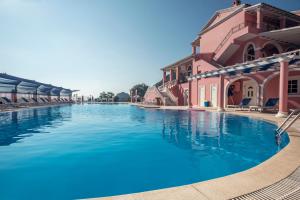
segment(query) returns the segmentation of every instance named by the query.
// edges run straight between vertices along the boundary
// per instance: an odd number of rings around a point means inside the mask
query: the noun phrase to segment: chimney
[[[241,4],[241,0],[234,0],[232,5],[233,7],[238,6]]]

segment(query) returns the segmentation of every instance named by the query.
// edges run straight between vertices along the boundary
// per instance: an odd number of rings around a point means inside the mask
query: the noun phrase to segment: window
[[[298,80],[289,80],[288,83],[288,94],[297,94],[298,92]]]
[[[247,48],[244,55],[244,61],[250,61],[255,60],[255,52],[254,47],[251,43]]]
[[[192,66],[188,66],[187,71],[187,76],[191,76],[192,74]]]
[[[250,87],[248,87],[247,97],[254,97],[254,89],[251,85]]]

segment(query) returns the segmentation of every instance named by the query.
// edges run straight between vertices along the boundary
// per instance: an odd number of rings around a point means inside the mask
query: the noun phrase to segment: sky
[[[80,90],[79,94],[97,96],[101,91],[128,92],[133,85],[140,83],[152,85],[162,79],[161,68],[191,54],[191,43],[216,10],[231,7],[232,0],[0,0],[0,22],[1,26],[0,41],[0,72],[22,77],[67,88]],[[288,10],[300,10],[300,0],[266,0],[263,2]],[[261,2],[254,0],[250,0],[241,2],[253,4]]]

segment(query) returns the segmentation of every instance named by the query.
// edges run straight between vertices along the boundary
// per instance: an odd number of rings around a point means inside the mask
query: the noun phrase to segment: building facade
[[[210,106],[222,111],[228,105],[238,105],[243,98],[251,98],[250,105],[256,106],[263,106],[271,98],[279,98],[279,109],[278,116],[286,116],[289,109],[296,108],[300,108],[300,64],[299,60],[300,44],[300,12],[294,12],[286,11],[264,3],[254,5],[242,4],[238,1],[234,1],[233,5],[229,8],[217,11],[201,31],[192,43],[192,54],[172,64],[162,68],[163,75],[162,83],[149,88],[145,96],[145,103],[159,103],[165,105],[172,105],[200,107],[204,106],[204,102],[208,101]]]

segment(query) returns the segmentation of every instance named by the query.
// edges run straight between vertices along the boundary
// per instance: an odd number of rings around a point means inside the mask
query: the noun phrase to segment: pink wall
[[[153,86],[149,88],[148,89],[145,94],[144,97],[144,102],[146,103],[150,103],[157,104],[157,98],[160,98],[160,95],[158,91],[155,86]]]
[[[279,94],[279,75],[278,75],[271,79],[267,82],[266,83],[264,87],[264,103],[270,98],[278,98]],[[295,108],[299,108],[300,106],[300,97],[298,94],[296,97],[290,96],[288,98],[288,108],[290,109]],[[289,72],[289,78],[297,76],[300,76],[300,71],[293,71]]]
[[[245,20],[245,13],[246,12],[242,11],[241,12],[234,16],[229,19],[221,24],[210,30],[202,35],[200,41],[200,52],[203,53],[207,53],[214,52],[218,46],[222,41],[231,29],[236,26],[244,22]]]
[[[211,99],[210,100],[211,95],[210,88],[212,84],[218,85],[219,83],[219,79],[218,77],[214,77],[214,78],[203,79],[195,80],[192,83],[192,89],[191,93],[192,97],[192,106],[196,106],[199,105],[199,96],[198,91],[199,93],[199,87],[204,86],[205,86],[206,90],[205,88],[205,99],[210,101]],[[201,73],[217,69],[217,68],[206,61],[207,60],[202,59],[193,63],[193,74],[196,74],[201,71]]]
[[[177,88],[175,89],[177,89],[176,93],[176,97],[178,97],[178,105],[184,105],[184,90],[187,90],[189,86],[189,83],[181,83],[183,84],[179,84]]]

